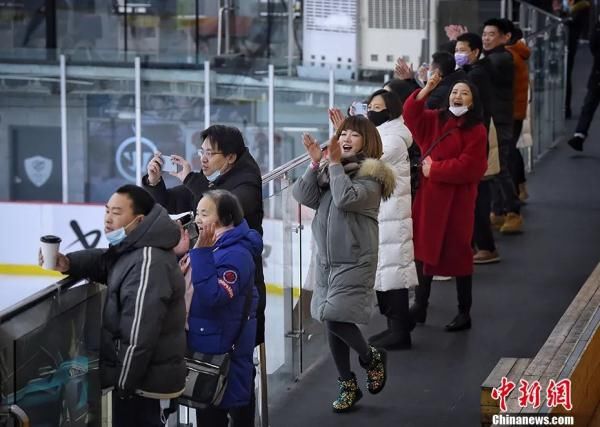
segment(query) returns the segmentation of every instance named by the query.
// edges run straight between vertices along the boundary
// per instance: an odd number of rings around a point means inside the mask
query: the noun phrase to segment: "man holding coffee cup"
[[[109,249],[88,249],[64,255],[58,252],[58,238],[43,236],[39,259],[40,264],[73,277],[85,277],[108,286],[103,319],[100,365],[103,388],[114,388],[116,394],[113,398],[113,426],[164,426],[163,421],[168,414],[163,408],[174,407],[167,402],[179,396],[184,389],[186,372],[184,358],[186,346],[185,323],[184,280],[173,251],[180,238],[179,227],[145,190],[134,185],[123,185],[107,201],[103,228],[110,243]],[[53,255],[52,248],[57,255],[54,268],[46,258]]]

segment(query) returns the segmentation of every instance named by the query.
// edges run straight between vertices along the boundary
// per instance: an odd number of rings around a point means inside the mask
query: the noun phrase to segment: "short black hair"
[[[443,100],[441,105],[440,114],[441,119],[445,122],[450,117],[449,106],[449,97],[456,85],[462,83],[468,86],[472,94],[473,102],[473,106],[465,115],[465,120],[461,127],[465,128],[469,128],[481,123],[483,124],[483,105],[477,87],[471,82],[467,80],[459,80],[452,84],[447,96]]]
[[[444,51],[443,52],[439,52],[435,52],[432,56],[432,64],[437,64],[442,75],[443,78],[455,71],[456,63],[453,55],[448,52]]]
[[[470,33],[464,33],[458,36],[456,40],[458,42],[466,42],[469,46],[469,48],[473,51],[477,49],[479,52],[478,58],[482,54],[483,50],[483,45],[481,36],[477,34],[468,32]]]
[[[398,96],[402,105],[403,105],[406,100],[415,90],[415,86],[412,84],[402,79],[395,78],[386,82],[383,86],[384,88],[387,87],[394,93]]]
[[[512,31],[511,34],[511,39],[508,44],[514,44],[520,40],[523,39],[524,35],[523,31],[518,27],[514,26]]]
[[[237,226],[244,220],[244,214],[241,205],[237,197],[229,191],[221,189],[213,190],[204,193],[203,197],[208,197],[215,203],[220,224],[224,226],[232,225]]]
[[[493,26],[497,28],[500,33],[505,34],[512,33],[514,26],[510,20],[502,18],[493,18],[484,22],[483,27],[484,28],[487,26]]]
[[[388,91],[384,89],[379,89],[371,94],[367,102],[369,105],[376,96],[380,96],[383,98],[386,108],[390,114],[390,119],[396,119],[402,115],[402,103],[399,98],[394,92]]]
[[[201,142],[208,138],[210,145],[217,150],[221,151],[223,155],[236,154],[238,160],[242,155],[246,148],[244,142],[243,136],[238,128],[224,125],[213,125],[201,132]]]
[[[116,190],[116,193],[126,195],[130,199],[132,203],[133,213],[136,215],[148,215],[154,206],[155,202],[153,198],[146,190],[141,187],[131,184],[127,184],[120,187]]]

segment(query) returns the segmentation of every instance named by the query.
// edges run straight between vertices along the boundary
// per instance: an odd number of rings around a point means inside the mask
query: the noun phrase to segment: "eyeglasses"
[[[218,152],[209,150],[205,150],[201,148],[197,150],[197,152],[200,157],[206,157],[207,159],[211,159],[213,155],[219,154],[223,154],[222,152]]]

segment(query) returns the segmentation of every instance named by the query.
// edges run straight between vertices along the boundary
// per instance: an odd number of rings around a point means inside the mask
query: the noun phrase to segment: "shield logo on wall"
[[[25,170],[27,175],[30,180],[36,187],[40,187],[45,184],[48,180],[52,172],[53,165],[53,161],[51,159],[40,156],[34,156],[24,160]]]

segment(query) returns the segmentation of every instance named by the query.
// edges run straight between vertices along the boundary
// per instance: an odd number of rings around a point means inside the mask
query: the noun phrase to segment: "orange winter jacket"
[[[506,45],[505,48],[510,52],[513,57],[514,69],[513,102],[513,116],[515,120],[524,120],[526,117],[529,86],[529,72],[527,60],[530,58],[531,51],[524,41],[519,41],[512,45]]]

